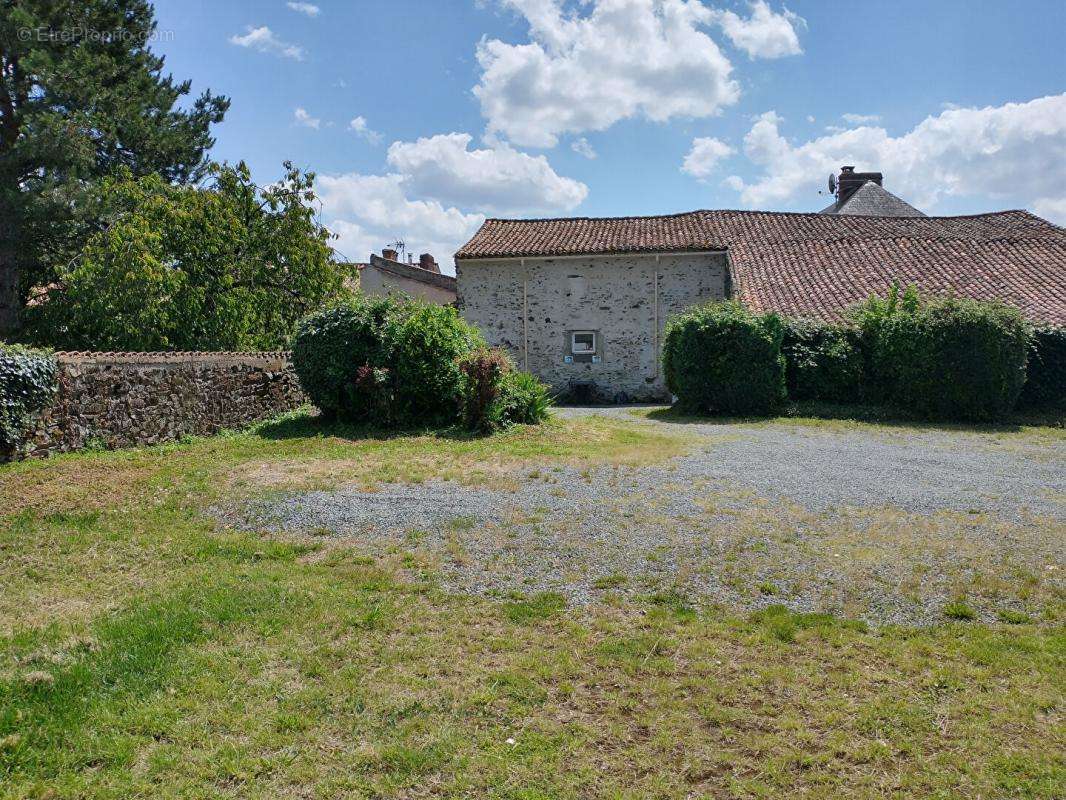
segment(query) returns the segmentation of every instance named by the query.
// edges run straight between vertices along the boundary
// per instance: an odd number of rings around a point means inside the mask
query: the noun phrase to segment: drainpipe
[[[528,353],[528,310],[527,287],[528,282],[525,270],[525,260],[521,258],[520,263],[523,274],[523,349],[524,371],[529,372]]]
[[[653,274],[653,354],[654,366],[653,379],[657,381],[659,374],[659,293],[658,289],[660,256],[656,253],[655,258],[656,269]]]

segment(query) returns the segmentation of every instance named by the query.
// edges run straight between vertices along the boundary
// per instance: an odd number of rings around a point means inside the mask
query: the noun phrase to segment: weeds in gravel
[[[977,619],[977,612],[969,605],[962,600],[951,602],[944,607],[944,615],[949,618],[960,621],[971,621]]]

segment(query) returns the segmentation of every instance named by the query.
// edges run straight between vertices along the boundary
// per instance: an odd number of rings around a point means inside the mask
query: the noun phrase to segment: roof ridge
[[[632,220],[649,220],[670,219],[705,214],[729,214],[807,217],[826,219],[863,220],[882,220],[886,219],[899,220],[951,220],[974,219],[1013,214],[1022,214],[1055,227],[1061,227],[1025,209],[1007,209],[996,211],[957,215],[925,215],[921,217],[901,217],[894,215],[830,215],[815,211],[811,212],[721,208],[723,209],[697,209],[685,212],[655,215],[592,216],[538,217],[523,218],[487,217],[484,222],[530,223],[592,221],[601,222]]]

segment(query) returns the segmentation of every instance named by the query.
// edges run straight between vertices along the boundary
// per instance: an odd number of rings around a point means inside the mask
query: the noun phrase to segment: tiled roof
[[[920,217],[925,215],[920,211],[885,189],[874,181],[868,181],[856,190],[847,195],[843,201],[838,201],[819,212],[825,214],[842,214],[876,216]]]
[[[834,318],[873,292],[885,292],[893,281],[917,283],[927,294],[953,294],[976,299],[1000,299],[1018,307],[1033,322],[1066,325],[1066,230],[1021,210],[956,217],[884,217],[744,211],[701,211],[663,217],[531,220],[489,220],[456,255],[457,259],[711,250],[728,250],[734,290],[753,308],[799,316]]]
[[[571,218],[522,220],[488,219],[470,241],[456,253],[455,258],[506,257],[641,252],[725,250],[725,242],[711,238],[702,218],[707,212],[698,211],[667,216],[600,218],[575,217]]]

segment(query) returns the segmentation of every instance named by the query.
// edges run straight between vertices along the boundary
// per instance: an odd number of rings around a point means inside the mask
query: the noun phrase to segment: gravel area
[[[272,531],[299,531],[343,537],[372,552],[421,551],[436,562],[450,587],[482,594],[559,591],[573,603],[597,602],[608,592],[634,596],[675,589],[695,602],[748,611],[778,602],[802,611],[830,611],[878,624],[927,624],[943,620],[944,606],[961,597],[985,620],[1007,610],[1037,615],[1066,593],[1066,441],[931,429],[753,424],[685,424],[639,419],[627,409],[561,409],[562,415],[609,414],[639,425],[665,426],[694,439],[691,453],[653,466],[635,468],[606,466],[588,471],[554,465],[523,468],[517,492],[435,483],[383,486],[371,492],[347,488],[262,499],[217,514],[228,524]]]

